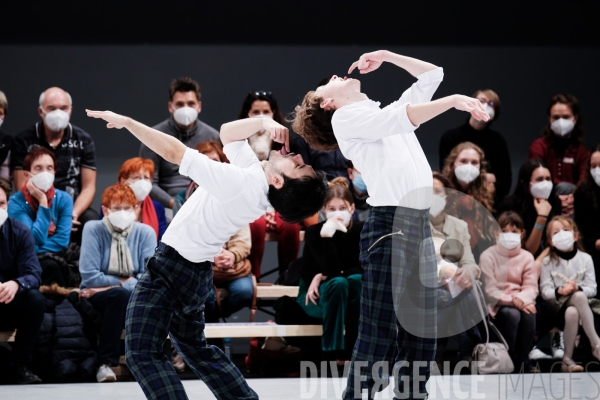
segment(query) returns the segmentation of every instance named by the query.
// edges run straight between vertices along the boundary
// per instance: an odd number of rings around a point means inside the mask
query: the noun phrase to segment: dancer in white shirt
[[[347,387],[343,399],[362,398],[360,391],[368,387],[370,398],[387,385],[386,376],[408,375],[408,379],[398,379],[395,390],[396,397],[421,398],[426,395],[425,385],[430,374],[429,365],[435,358],[436,328],[436,308],[435,287],[427,287],[420,282],[437,282],[437,269],[428,216],[431,197],[432,183],[431,169],[414,131],[423,123],[452,108],[469,112],[478,120],[488,121],[489,117],[479,100],[461,95],[454,95],[431,101],[433,95],[443,78],[443,70],[433,64],[381,50],[363,55],[349,68],[349,74],[357,67],[361,74],[372,72],[384,62],[391,62],[419,79],[397,101],[382,109],[380,103],[370,100],[360,89],[360,81],[334,76],[327,84],[307,93],[301,105],[297,106],[293,129],[305,139],[313,149],[328,151],[339,148],[361,173],[370,194],[368,202],[373,208],[361,234],[361,262],[364,269],[359,336],[354,349]],[[408,286],[419,311],[407,316],[394,312],[394,301],[404,295]],[[378,240],[392,232],[392,228],[406,232],[396,240]],[[392,275],[392,258],[400,261],[402,267]],[[409,332],[398,320],[399,315],[403,323],[409,321],[417,327]],[[408,362],[393,371],[394,362]],[[368,366],[355,367],[355,362],[367,362]],[[427,362],[427,366],[412,365],[416,361]],[[384,369],[379,377],[373,374],[373,365],[376,371]]]
[[[126,128],[143,143],[167,161],[180,165],[179,172],[192,178],[199,186],[173,219],[132,294],[127,310],[126,325],[126,362],[147,397],[154,399],[187,399],[184,389],[170,361],[162,349],[168,334],[177,351],[198,377],[204,381],[218,399],[258,399],[257,395],[247,384],[240,372],[219,348],[206,344],[204,332],[204,304],[212,286],[212,263],[230,237],[240,229],[264,215],[270,206],[279,211],[281,218],[289,222],[298,222],[316,213],[322,207],[327,189],[327,183],[323,172],[316,172],[303,163],[302,156],[271,151],[269,161],[260,162],[246,140],[261,128],[271,133],[271,138],[289,150],[288,129],[269,118],[250,118],[223,124],[220,135],[224,146],[223,150],[231,164],[213,162],[207,156],[189,148],[173,137],[148,127],[130,118],[107,111],[103,112],[87,110],[88,116],[106,120],[109,128]]]

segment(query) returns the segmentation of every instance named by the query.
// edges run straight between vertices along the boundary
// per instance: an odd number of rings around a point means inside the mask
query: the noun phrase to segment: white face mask
[[[133,183],[127,182],[130,187],[133,191],[138,201],[142,201],[148,196],[152,189],[152,183],[145,179],[141,179]]]
[[[574,236],[572,231],[562,230],[552,236],[552,245],[559,250],[564,252],[571,250],[574,244]]]
[[[458,180],[466,184],[469,184],[479,177],[480,173],[480,169],[476,167],[471,164],[463,164],[455,167],[454,172]]]
[[[568,134],[573,130],[575,125],[572,119],[559,118],[551,123],[551,130],[557,135],[562,137]]]
[[[444,210],[447,203],[446,198],[445,196],[442,196],[438,194],[434,194],[432,197],[432,200],[429,213],[432,217],[436,217]]]
[[[326,216],[327,220],[328,220],[334,217],[338,216],[342,217],[344,226],[348,226],[350,222],[352,216],[350,212],[346,210],[342,210],[344,211],[328,211],[326,212]]]
[[[548,199],[550,195],[553,188],[553,183],[550,181],[541,181],[543,182],[530,183],[531,185],[530,191],[533,197],[539,199]]]
[[[8,218],[8,214],[6,210],[2,208],[0,208],[0,227],[2,226],[7,219]]]
[[[506,233],[502,232],[504,233],[500,233],[498,241],[499,244],[509,250],[514,249],[521,244],[521,235],[516,233],[508,232],[510,233]]]
[[[4,121],[1,117],[0,120],[0,127],[1,127]]]
[[[133,211],[129,211],[121,210],[122,211],[110,212],[107,217],[112,225],[116,228],[123,230],[130,226],[135,220],[135,214]]]
[[[59,132],[66,128],[69,123],[70,117],[68,113],[59,109],[46,113],[43,109],[42,111],[46,114],[44,121],[51,131],[55,132]]]
[[[600,186],[600,167],[596,167],[596,168],[590,170],[592,177],[597,185]]]
[[[179,108],[174,110],[173,116],[176,122],[182,125],[187,126],[191,124],[198,119],[198,112],[193,108],[186,106]]]
[[[41,190],[41,191],[46,192],[51,188],[54,182],[55,175],[49,172],[45,171],[32,176],[30,178],[34,186]]]

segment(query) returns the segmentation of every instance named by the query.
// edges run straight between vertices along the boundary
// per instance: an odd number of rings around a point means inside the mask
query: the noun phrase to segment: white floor
[[[556,374],[544,374],[477,376],[436,376],[431,378],[428,384],[429,399],[568,399],[600,399],[600,373],[565,374]],[[145,397],[136,382],[123,382],[121,383],[90,384],[37,385],[27,386],[0,386],[0,400],[90,400],[111,399],[143,400]],[[345,384],[345,379],[257,379],[247,380],[262,400],[329,399],[341,399],[341,393]],[[215,399],[202,381],[188,380],[183,382],[190,399]],[[377,395],[377,399],[393,399],[392,393],[389,387]]]

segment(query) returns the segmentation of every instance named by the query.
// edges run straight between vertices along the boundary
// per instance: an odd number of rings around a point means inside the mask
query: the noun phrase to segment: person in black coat
[[[509,192],[512,182],[512,175],[510,157],[506,141],[502,135],[496,131],[490,129],[491,124],[499,119],[501,104],[498,95],[490,89],[485,89],[476,91],[473,96],[482,102],[491,119],[487,122],[480,121],[471,116],[464,124],[443,134],[439,146],[439,156],[440,170],[443,170],[445,160],[455,146],[463,142],[471,142],[483,149],[488,163],[489,169],[487,178],[491,189],[494,194],[494,203],[499,204]]]

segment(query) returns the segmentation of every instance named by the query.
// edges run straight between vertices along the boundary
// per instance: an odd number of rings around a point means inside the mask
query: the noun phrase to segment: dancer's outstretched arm
[[[98,111],[86,110],[88,116],[94,118],[99,118],[108,122],[107,127],[112,128],[120,129],[124,127],[149,148],[169,162],[180,165],[187,147],[177,139],[171,136],[149,127],[128,117],[114,113],[110,111]]]
[[[375,70],[380,67],[383,62],[388,62],[404,69],[412,75],[416,77],[421,74],[438,68],[436,65],[410,57],[404,56],[385,50],[379,50],[377,51],[363,54],[358,61],[354,62],[347,73],[351,73],[357,67],[362,75]]]
[[[429,102],[414,104],[409,104],[406,108],[407,115],[412,124],[416,126],[428,121],[433,118],[452,108],[456,108],[457,110],[469,112],[472,116],[478,120],[489,121],[489,116],[478,99],[462,95],[452,95]]]

